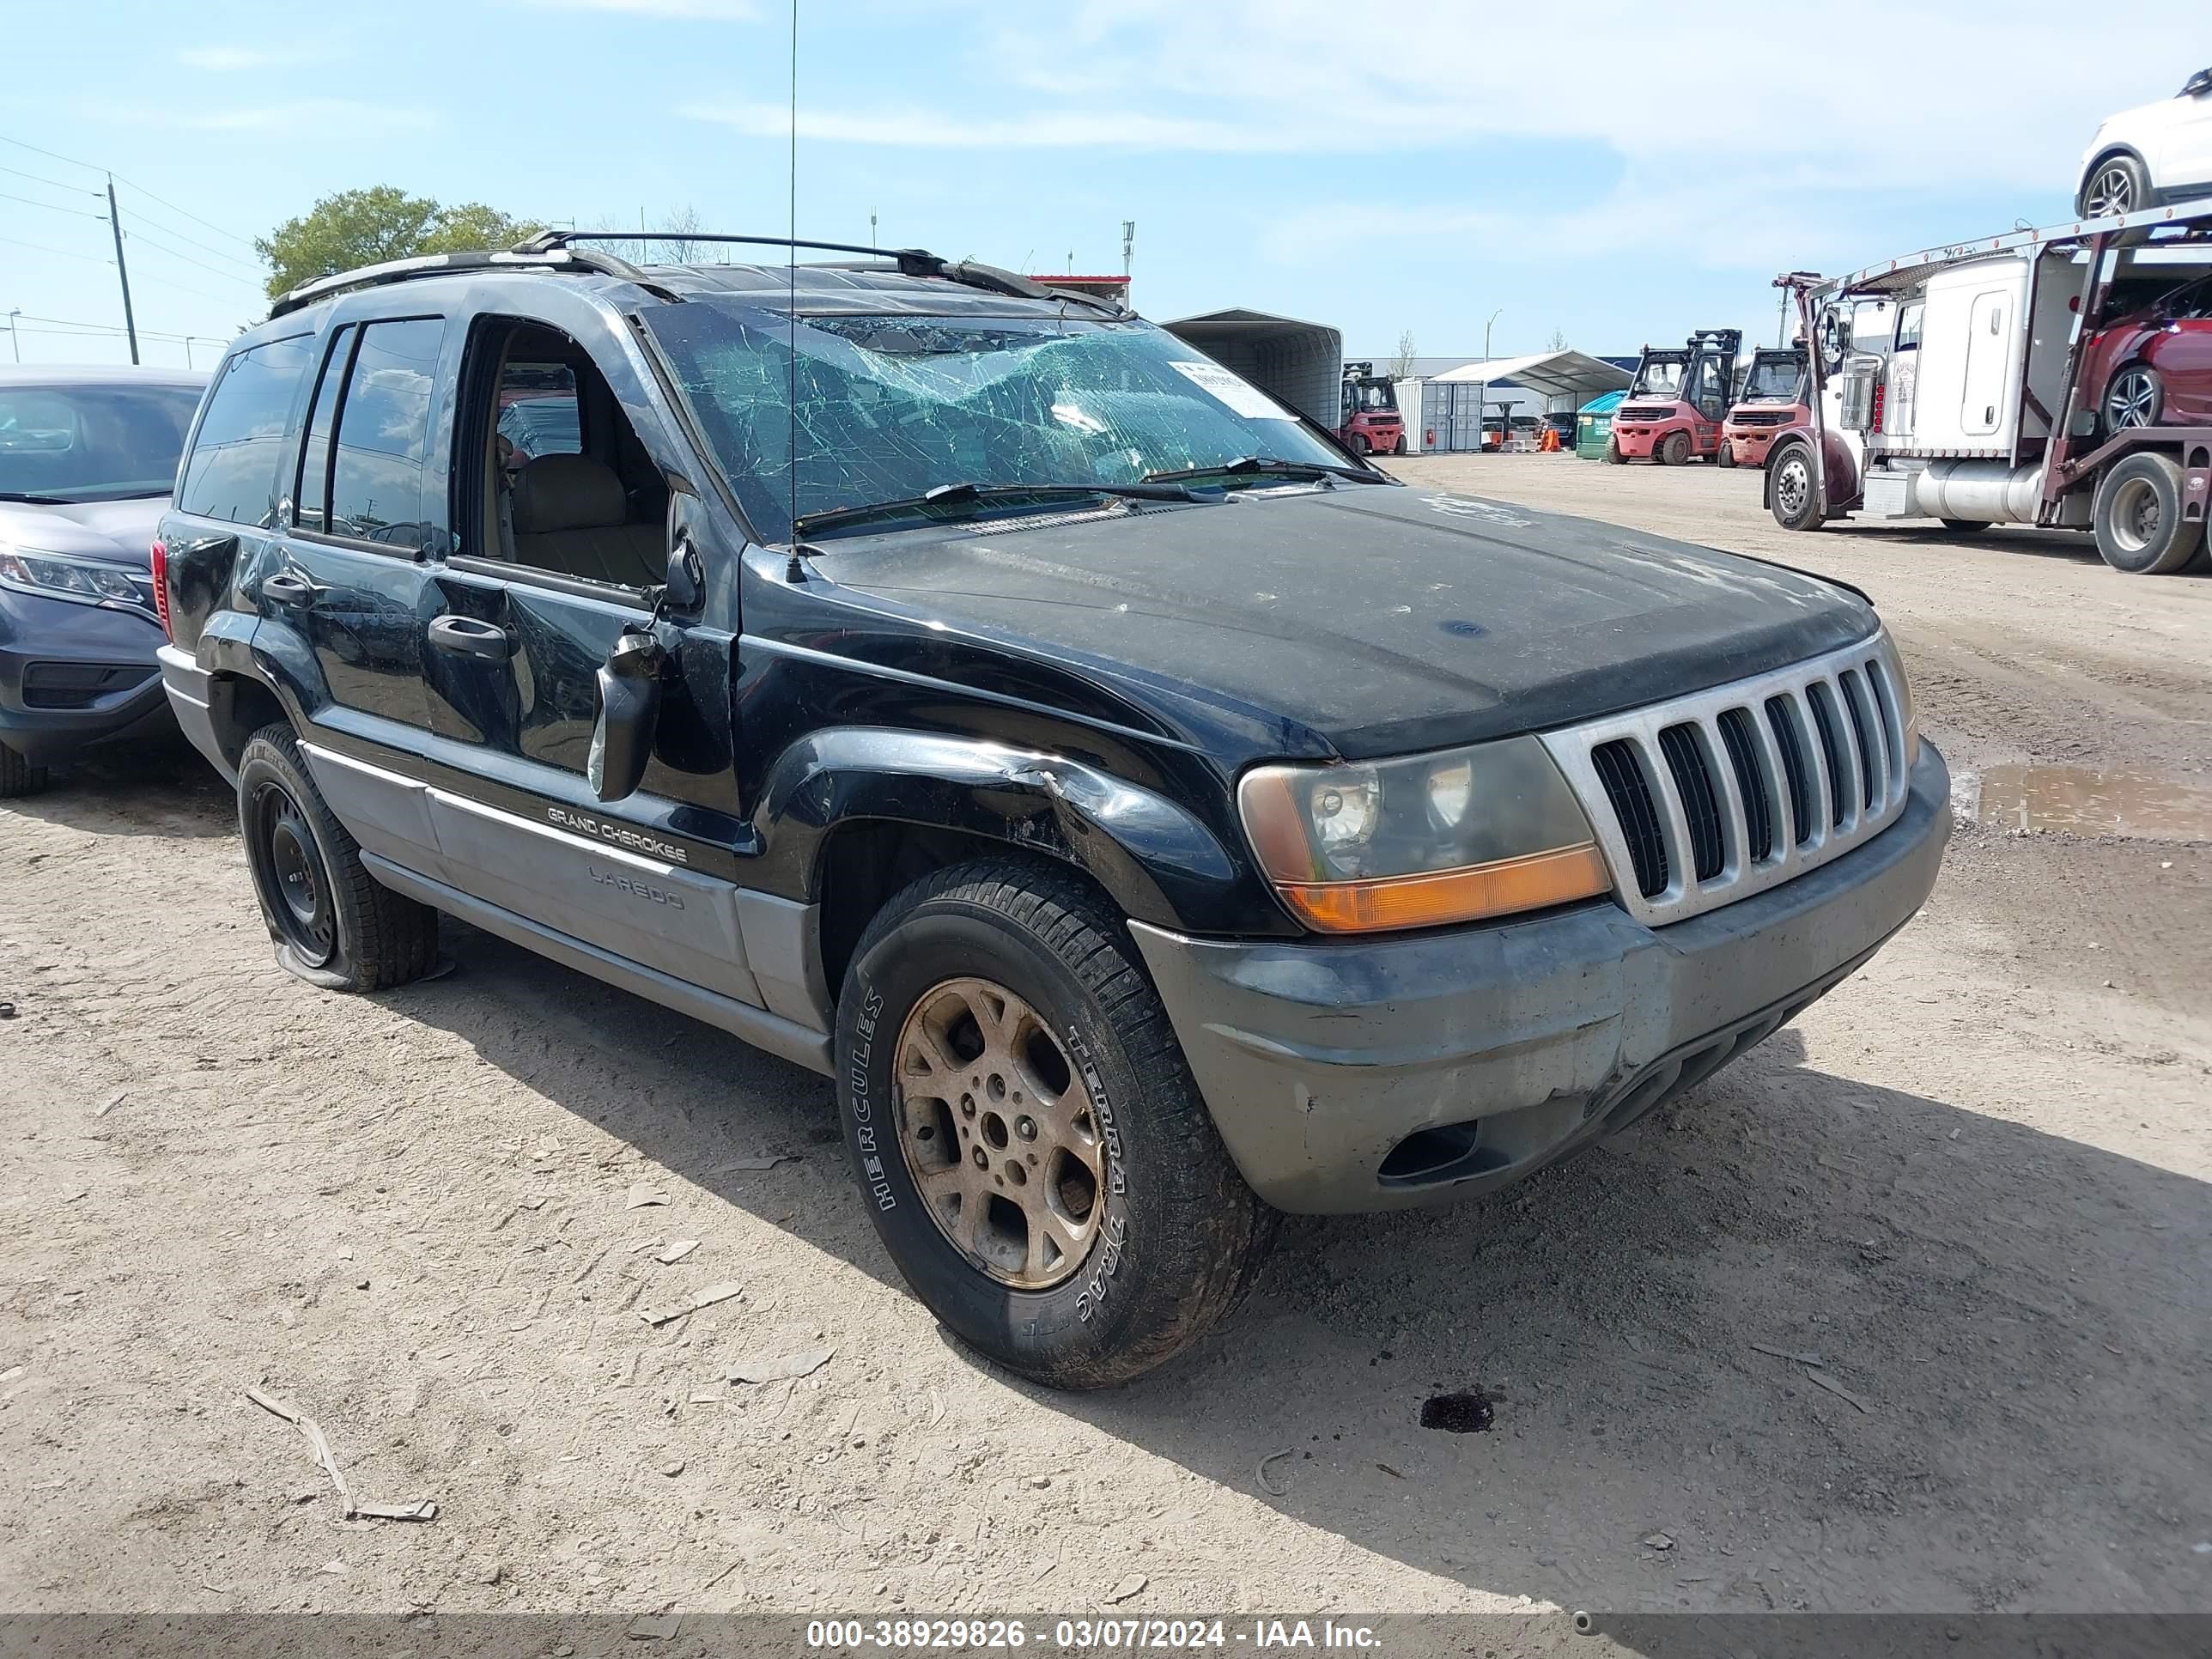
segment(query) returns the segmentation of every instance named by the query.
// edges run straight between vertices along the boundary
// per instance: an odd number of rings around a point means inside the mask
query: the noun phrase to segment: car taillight
[[[165,542],[157,538],[150,544],[151,574],[154,600],[157,618],[166,636],[173,639],[167,576],[167,553]]]
[[[1886,388],[1878,384],[1873,390],[1871,410],[1871,430],[1878,433],[1883,430],[1883,416]]]

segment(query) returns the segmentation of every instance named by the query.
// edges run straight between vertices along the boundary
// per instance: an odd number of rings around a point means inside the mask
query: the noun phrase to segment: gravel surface
[[[188,753],[129,755],[0,812],[0,1608],[1074,1611],[1665,1608],[2197,1609],[2212,1608],[2212,848],[2188,803],[2212,781],[2212,580],[2121,577],[2070,538],[1878,530],[1785,536],[1759,510],[1757,475],[1512,457],[1401,462],[1408,482],[1590,515],[1809,566],[1864,586],[1900,635],[1929,732],[1973,788],[2025,766],[2098,812],[2164,801],[2164,839],[1962,823],[1931,905],[1870,967],[1741,1062],[1613,1144],[1496,1199],[1436,1212],[1291,1224],[1258,1293],[1234,1323],[1153,1379],[1112,1395],[1060,1398],[1011,1381],[951,1345],[895,1279],[845,1171],[825,1082],[480,934],[449,925],[452,976],[370,1000],[320,994],[278,971],[253,909],[225,792]],[[302,1432],[245,1397],[252,1386],[315,1420],[357,1501],[438,1504],[434,1522],[347,1521]],[[811,1375],[745,1384],[727,1370],[828,1348]],[[740,1293],[654,1328],[640,1316],[735,1284]]]

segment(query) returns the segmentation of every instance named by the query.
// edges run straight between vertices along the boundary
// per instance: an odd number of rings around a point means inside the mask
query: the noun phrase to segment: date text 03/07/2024
[[[1079,1650],[1200,1650],[1242,1646],[1260,1650],[1310,1649],[1372,1650],[1381,1640],[1370,1626],[1297,1619],[1259,1618],[1233,1625],[1223,1619],[1058,1619],[1048,1626],[1042,1620],[908,1618],[892,1620],[832,1620],[809,1622],[805,1639],[810,1649],[852,1650],[1018,1649],[1033,1645]]]

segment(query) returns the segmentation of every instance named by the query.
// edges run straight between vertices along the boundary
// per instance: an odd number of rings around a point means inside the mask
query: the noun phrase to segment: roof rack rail
[[[794,238],[722,233],[643,232],[615,229],[549,231],[518,246],[517,252],[569,249],[576,240],[648,241],[750,246],[844,253],[895,264],[899,274],[910,277],[935,278],[1014,297],[1074,301],[1115,317],[1128,315],[1126,307],[1094,295],[1053,287],[1000,268],[970,260],[953,261],[921,248],[889,248]]]
[[[381,263],[314,279],[289,290],[272,302],[269,316],[276,319],[342,292],[430,276],[471,270],[524,268],[555,272],[607,275],[637,283],[671,300],[677,297],[660,289],[645,270],[612,255],[594,251],[556,247],[540,249],[526,244],[510,251],[466,251],[418,256]]]

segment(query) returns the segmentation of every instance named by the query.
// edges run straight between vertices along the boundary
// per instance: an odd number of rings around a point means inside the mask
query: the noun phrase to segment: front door
[[[739,937],[732,841],[744,834],[726,744],[706,734],[725,731],[734,635],[653,606],[666,564],[666,488],[603,372],[574,341],[538,325],[495,318],[477,319],[461,372],[453,519],[462,550],[434,568],[432,613],[422,632],[431,753],[466,777],[463,788],[433,792],[433,810],[451,881],[476,897],[645,967],[742,1002],[762,1001]],[[653,758],[636,793],[611,804],[596,800],[586,775],[599,707],[597,673],[625,631],[654,631],[670,649]]]

